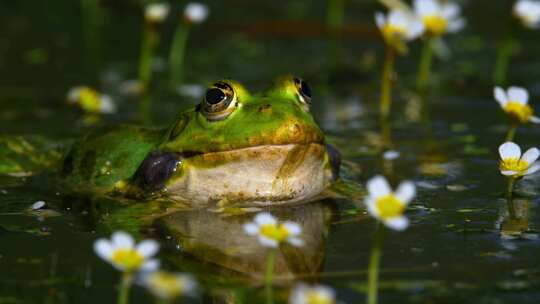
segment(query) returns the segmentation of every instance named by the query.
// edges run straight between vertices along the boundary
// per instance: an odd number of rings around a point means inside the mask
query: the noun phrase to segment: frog
[[[77,140],[65,152],[58,167],[58,180],[62,187],[77,192],[112,195],[138,200],[159,199],[196,206],[231,205],[262,206],[276,205],[314,200],[324,194],[325,190],[338,180],[341,160],[339,152],[326,142],[324,133],[316,122],[310,111],[312,104],[312,91],[307,82],[298,77],[287,75],[276,79],[268,89],[252,94],[238,81],[227,79],[218,80],[208,85],[202,101],[193,107],[180,111],[170,125],[159,128],[123,124],[96,129]]]

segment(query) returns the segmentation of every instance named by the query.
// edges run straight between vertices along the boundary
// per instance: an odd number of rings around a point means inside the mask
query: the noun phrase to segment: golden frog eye
[[[311,87],[303,80],[299,78],[295,77],[294,79],[294,83],[296,87],[298,94],[299,100],[309,108],[309,106],[311,103],[312,98],[312,94]]]
[[[236,96],[232,86],[224,82],[218,82],[210,86],[206,92],[204,100],[202,104],[202,110],[203,114],[208,118],[206,119],[213,121],[225,119],[229,115],[230,115],[236,106]]]

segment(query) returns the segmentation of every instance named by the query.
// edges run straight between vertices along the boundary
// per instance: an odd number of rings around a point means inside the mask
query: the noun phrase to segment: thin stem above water
[[[393,79],[394,68],[395,58],[395,51],[393,47],[387,45],[386,49],[383,70],[381,82],[380,110],[380,114],[382,119],[386,119],[390,115],[391,102],[391,98]]]
[[[424,40],[423,47],[419,67],[417,79],[417,88],[419,91],[423,91],[427,88],[429,81],[433,56],[433,38],[428,37]]]
[[[377,229],[374,238],[368,269],[368,281],[367,300],[366,298],[368,304],[376,304],[378,300],[378,283],[379,273],[380,261],[385,235],[386,229],[382,223],[378,223]]]

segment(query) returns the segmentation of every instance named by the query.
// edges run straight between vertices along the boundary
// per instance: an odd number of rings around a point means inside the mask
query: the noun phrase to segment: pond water
[[[468,22],[466,30],[444,38],[452,57],[434,62],[431,92],[423,97],[413,91],[421,44],[412,43],[409,56],[397,58],[399,77],[394,93],[391,148],[401,154],[394,161],[382,161],[377,111],[380,71],[384,51],[373,23],[373,11],[383,9],[374,1],[345,1],[345,25],[338,44],[325,33],[326,1],[288,1],[279,6],[275,1],[207,1],[211,13],[207,22],[193,27],[189,37],[183,79],[186,84],[204,84],[227,76],[238,80],[254,91],[266,87],[278,75],[292,73],[308,81],[314,89],[313,114],[332,143],[343,155],[342,180],[333,188],[338,195],[317,202],[268,209],[281,220],[294,220],[302,225],[306,245],[300,248],[283,248],[276,259],[276,302],[286,302],[290,290],[298,281],[323,283],[334,288],[342,303],[364,303],[367,269],[376,224],[362,206],[365,181],[377,174],[385,174],[393,184],[406,179],[414,181],[419,192],[406,213],[411,223],[406,231],[388,233],[383,250],[380,283],[380,303],[539,303],[540,299],[540,175],[530,175],[517,183],[515,195],[516,219],[509,218],[505,199],[506,179],[499,174],[497,148],[503,141],[509,124],[493,97],[491,75],[497,44],[507,32],[506,18],[513,1],[461,1]],[[185,300],[190,303],[264,303],[262,284],[266,252],[242,232],[242,225],[254,215],[225,215],[200,209],[151,217],[164,211],[146,202],[68,196],[54,182],[54,173],[46,172],[30,177],[0,176],[0,303],[113,303],[120,274],[94,254],[93,243],[98,237],[108,237],[114,230],[127,230],[139,237],[159,239],[162,249],[158,256],[166,270],[192,273],[202,287],[198,297]],[[126,81],[136,78],[143,19],[140,2],[127,0],[101,1],[101,26],[89,25],[89,13],[81,9],[81,1],[31,1],[2,1],[0,11],[0,134],[47,140],[50,145],[64,146],[97,126],[129,122],[150,125],[169,124],[180,109],[197,104],[199,97],[177,95],[168,89],[167,52],[177,22],[171,17],[162,27],[150,96],[152,100],[150,118],[140,121],[138,98],[121,93]],[[507,83],[528,87],[534,109],[540,94],[540,66],[538,32],[520,30],[515,36],[521,42],[520,52],[511,61]],[[65,104],[67,90],[79,84],[91,85],[112,96],[120,110],[92,124],[87,124],[81,114]],[[525,124],[518,129],[515,140],[525,148],[539,144],[540,127]],[[131,303],[149,303],[153,299],[142,287],[134,287]],[[42,200],[50,207],[46,212],[30,213],[26,211],[34,202]],[[172,5],[173,12],[180,13],[184,2]]]

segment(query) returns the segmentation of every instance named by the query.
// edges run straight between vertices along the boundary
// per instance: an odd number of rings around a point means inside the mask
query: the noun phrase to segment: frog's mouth
[[[292,175],[306,163],[306,159],[318,159],[321,163],[329,161],[332,166],[332,155],[327,153],[329,150],[324,143],[315,142],[311,143],[297,143],[278,145],[262,145],[222,151],[208,152],[186,151],[182,152],[156,151],[149,154],[136,172],[134,179],[137,186],[149,191],[157,191],[165,187],[169,180],[174,177],[174,179],[181,177],[187,170],[196,171],[208,170],[216,168],[226,168],[223,170],[241,170],[245,175],[268,170],[274,170],[275,178],[285,179]],[[217,178],[225,173],[215,169]]]

